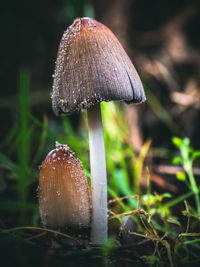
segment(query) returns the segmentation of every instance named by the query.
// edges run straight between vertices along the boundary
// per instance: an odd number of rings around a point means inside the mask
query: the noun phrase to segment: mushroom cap
[[[42,164],[40,169],[39,182],[39,188],[38,192],[39,196],[39,204],[42,223],[52,228],[63,228],[69,226],[77,228],[88,228],[90,224],[90,201],[89,190],[86,176],[81,163],[70,150],[68,146],[59,144],[56,148],[49,153]]]
[[[53,83],[52,100],[53,109],[56,115],[63,113],[72,113],[80,111],[82,109],[87,109],[96,104],[102,101],[121,100],[125,100],[126,102],[141,103],[146,100],[144,90],[141,81],[133,64],[118,40],[112,32],[104,25],[91,18],[77,18],[74,22],[63,34],[58,51]]]

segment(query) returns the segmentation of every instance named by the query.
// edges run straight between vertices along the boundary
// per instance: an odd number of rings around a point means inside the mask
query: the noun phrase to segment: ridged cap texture
[[[93,19],[89,18],[77,18],[74,22],[63,34],[58,51],[57,59],[55,69],[53,85],[52,98],[53,109],[56,115],[63,113],[72,113],[80,111],[82,109],[87,109],[96,104],[102,101],[120,100],[124,100],[128,102],[141,103],[146,100],[143,87],[141,81],[133,64],[118,40],[112,32],[107,27]]]

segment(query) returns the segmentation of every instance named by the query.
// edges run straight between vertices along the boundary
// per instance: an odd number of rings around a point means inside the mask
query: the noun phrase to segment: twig
[[[40,227],[30,226],[22,226],[20,227],[16,227],[4,230],[0,232],[0,234],[6,234],[10,232],[22,230],[27,230],[25,229],[31,230],[35,230],[44,231],[56,234],[73,240],[80,244],[81,244],[80,240],[77,239],[67,234],[59,232],[59,231],[54,230]]]
[[[108,205],[109,204],[119,201],[126,199],[135,198],[137,198],[138,208],[139,210],[139,196],[137,195],[132,195],[130,196],[126,196],[118,198],[113,199],[108,201]]]

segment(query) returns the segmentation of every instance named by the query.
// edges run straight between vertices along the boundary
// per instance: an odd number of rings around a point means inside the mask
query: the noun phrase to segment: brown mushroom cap
[[[39,201],[40,213],[43,224],[53,228],[61,228],[69,226],[80,228],[85,228],[89,227],[90,221],[90,205],[89,190],[87,182],[87,179],[80,161],[74,156],[73,152],[70,151],[68,146],[64,145],[59,145],[47,155],[40,169],[39,184]]]
[[[123,100],[130,102],[140,103],[146,100],[142,84],[140,79],[130,59],[116,37],[107,27],[93,19],[87,18],[77,18],[74,22],[64,33],[59,46],[54,76],[52,97],[53,109],[56,115],[63,113],[72,113],[80,111],[83,108],[88,108],[102,101]]]

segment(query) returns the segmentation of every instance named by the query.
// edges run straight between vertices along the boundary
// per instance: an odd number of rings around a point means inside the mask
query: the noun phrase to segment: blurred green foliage
[[[193,162],[196,158],[200,157],[200,152],[199,150],[195,150],[190,146],[190,142],[189,138],[179,139],[181,138],[175,137],[172,140],[173,144],[178,148],[180,152],[180,156],[174,157],[172,161],[173,164],[180,164],[182,165],[185,172],[180,172],[177,173],[177,179],[178,179],[185,182],[189,189],[190,190],[192,191],[195,196],[196,205],[196,209],[197,215],[199,215],[200,217],[200,209],[199,190],[195,178],[193,174]],[[187,174],[188,179],[187,181],[186,177],[185,173]]]

